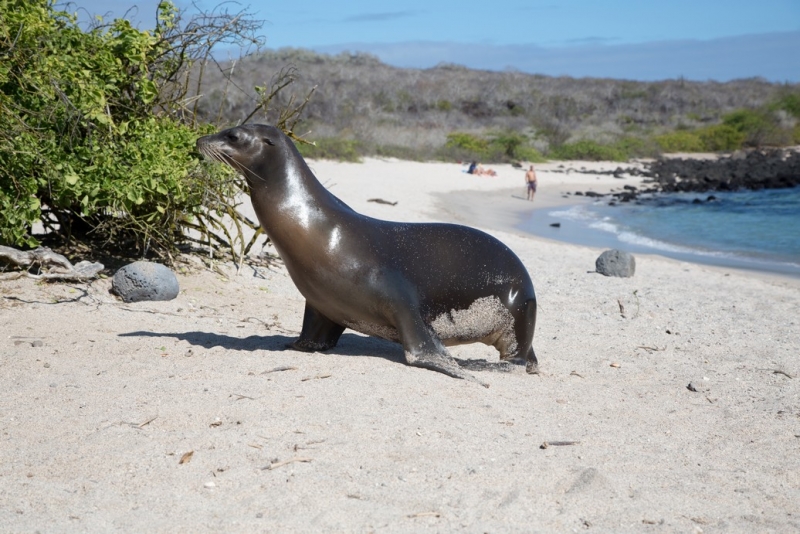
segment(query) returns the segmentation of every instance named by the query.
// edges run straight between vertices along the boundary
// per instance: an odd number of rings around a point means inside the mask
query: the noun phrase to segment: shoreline
[[[437,194],[442,213],[447,215],[451,222],[468,224],[503,232],[549,240],[598,250],[619,249],[637,255],[651,255],[673,260],[723,269],[733,269],[746,273],[800,279],[800,270],[792,264],[788,264],[727,256],[705,255],[699,252],[676,252],[620,241],[617,235],[597,229],[591,228],[576,221],[566,221],[549,215],[554,210],[566,210],[590,204],[591,200],[578,202],[576,197],[554,201],[551,197],[544,206],[536,204],[527,208],[521,208],[513,201],[526,202],[523,198],[514,195],[513,190],[504,190],[488,193],[465,190],[446,194]],[[474,209],[470,218],[457,215],[454,204],[463,211],[468,207]],[[550,227],[551,223],[560,223],[560,228]]]
[[[800,279],[800,268],[791,264],[712,253],[672,251],[621,241],[616,234],[590,227],[577,221],[566,220],[549,215],[556,210],[568,210],[592,204],[596,199],[565,194],[576,192],[582,184],[588,190],[603,194],[611,192],[611,184],[571,183],[564,180],[541,187],[533,203],[526,201],[523,188],[506,188],[487,192],[468,189],[434,194],[440,214],[450,222],[475,226],[513,234],[538,238],[600,250],[609,249],[619,249],[637,255],[648,255],[722,269],[733,269],[745,273],[793,279]],[[625,185],[638,185],[633,181],[642,179],[632,178],[621,183],[618,189]],[[560,227],[550,227],[551,223],[560,223]]]

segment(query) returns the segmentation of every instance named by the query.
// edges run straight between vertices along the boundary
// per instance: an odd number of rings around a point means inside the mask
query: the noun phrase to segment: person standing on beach
[[[537,179],[535,171],[532,164],[529,169],[525,174],[525,178],[527,185],[527,198],[529,201],[533,201],[537,188]]]

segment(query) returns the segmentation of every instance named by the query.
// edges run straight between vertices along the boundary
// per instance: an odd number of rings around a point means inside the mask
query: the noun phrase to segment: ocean
[[[800,187],[755,191],[662,194],[640,197],[637,201],[608,206],[609,197],[597,201],[549,209],[535,209],[529,218],[519,228],[535,235],[581,244],[607,248],[616,248],[633,253],[657,254],[685,261],[800,276]],[[552,227],[553,223],[560,223],[560,227]],[[715,200],[707,201],[712,194]]]

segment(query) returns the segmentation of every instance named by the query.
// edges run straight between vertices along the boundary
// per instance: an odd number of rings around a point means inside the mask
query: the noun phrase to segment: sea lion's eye
[[[271,146],[274,146],[274,144],[270,139],[265,137],[266,138],[262,138],[262,141]]]
[[[238,141],[239,138],[238,135],[234,134],[235,133],[231,133],[227,135],[229,140],[234,142]]]

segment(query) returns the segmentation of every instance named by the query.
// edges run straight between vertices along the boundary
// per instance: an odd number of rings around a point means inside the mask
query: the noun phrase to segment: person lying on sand
[[[495,177],[498,174],[492,169],[486,169],[479,163],[476,170],[476,174],[481,175],[486,175]]]
[[[479,175],[497,176],[497,174],[494,170],[490,169],[485,169],[480,162],[473,161],[470,165],[467,173],[481,176]]]

